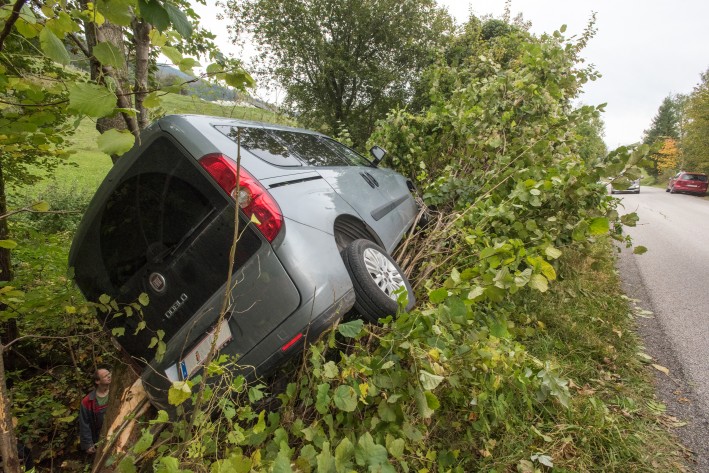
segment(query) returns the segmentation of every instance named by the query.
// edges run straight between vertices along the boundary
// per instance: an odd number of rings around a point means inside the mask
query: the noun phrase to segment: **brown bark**
[[[111,466],[106,466],[106,461],[111,457],[119,459],[129,446],[135,443],[139,436],[139,432],[136,428],[138,419],[147,412],[151,407],[141,381],[130,361],[126,361],[113,368],[109,402],[105,416],[101,435],[102,441],[95,457],[91,472],[114,472],[119,462],[115,461]]]
[[[5,248],[0,248],[0,282],[7,282],[13,279],[10,250]],[[3,322],[0,326],[0,343],[6,345],[19,336],[15,318]],[[6,216],[7,212],[7,208],[4,177],[2,165],[2,161],[0,159],[0,215]],[[4,240],[9,239],[9,232],[7,218],[0,218],[0,240]],[[7,369],[12,370],[15,365],[15,360],[12,352],[8,350],[7,352],[3,351],[4,362]],[[5,310],[7,307],[0,303],[0,310]]]
[[[150,47],[150,41],[149,34],[152,28],[151,25],[142,20],[134,19],[132,23],[133,31],[133,38],[135,50],[135,74],[134,87],[135,107],[138,111],[138,125],[139,129],[145,128],[149,121],[148,112],[142,104],[147,94],[148,88],[149,57]]]
[[[88,47],[91,79],[98,83],[105,84],[107,75],[113,79],[116,93],[118,97],[117,105],[121,108],[133,108],[129,98],[130,88],[124,41],[124,33],[122,27],[106,22],[102,26],[97,26],[93,23],[86,23],[85,30],[86,42]],[[137,137],[139,133],[138,123],[135,118],[125,113],[109,117],[102,117],[97,120],[96,129],[101,133],[113,129],[123,130],[128,129]],[[105,41],[112,43],[119,51],[124,60],[125,66],[120,69],[104,66],[93,56],[93,48],[99,43]],[[110,157],[114,164],[120,156],[114,155]],[[82,6],[87,7],[87,0],[82,0]]]
[[[7,389],[6,383],[4,363],[0,355],[0,451],[3,461],[3,471],[6,473],[21,473],[18,455],[17,446],[17,440],[15,436],[11,406],[12,406],[10,394]],[[4,354],[4,345],[0,343],[0,353]]]

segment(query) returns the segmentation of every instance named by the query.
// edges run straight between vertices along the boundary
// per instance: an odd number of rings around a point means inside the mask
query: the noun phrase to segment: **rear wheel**
[[[343,254],[344,261],[351,278],[355,292],[355,309],[367,321],[376,323],[380,318],[396,314],[398,307],[397,297],[403,287],[408,297],[408,301],[405,307],[407,311],[412,308],[415,302],[412,288],[408,280],[399,266],[381,247],[368,240],[359,239],[352,242],[345,250]]]

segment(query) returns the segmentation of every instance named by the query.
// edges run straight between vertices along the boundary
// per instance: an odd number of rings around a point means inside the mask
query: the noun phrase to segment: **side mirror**
[[[374,166],[377,166],[382,160],[387,153],[384,149],[378,146],[373,146],[370,150],[369,149],[370,153],[374,158],[373,162],[372,162]]]

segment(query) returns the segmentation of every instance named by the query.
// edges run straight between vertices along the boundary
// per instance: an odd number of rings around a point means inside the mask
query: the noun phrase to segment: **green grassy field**
[[[60,167],[55,173],[36,186],[37,190],[42,190],[51,185],[69,186],[80,191],[94,191],[98,186],[112,165],[110,157],[99,150],[96,144],[99,134],[92,119],[84,118],[81,122],[74,135],[70,138],[71,148],[74,152],[67,165]],[[162,97],[161,114],[194,114],[218,116],[272,123],[279,123],[292,124],[293,120],[264,110],[251,107],[223,106],[215,103],[207,102],[199,98],[174,94],[168,94]]]

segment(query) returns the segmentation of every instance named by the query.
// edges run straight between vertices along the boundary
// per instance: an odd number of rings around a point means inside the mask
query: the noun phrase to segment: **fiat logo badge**
[[[166,285],[166,281],[163,275],[159,273],[155,272],[149,275],[149,281],[150,285],[155,292],[161,293],[165,291]]]

